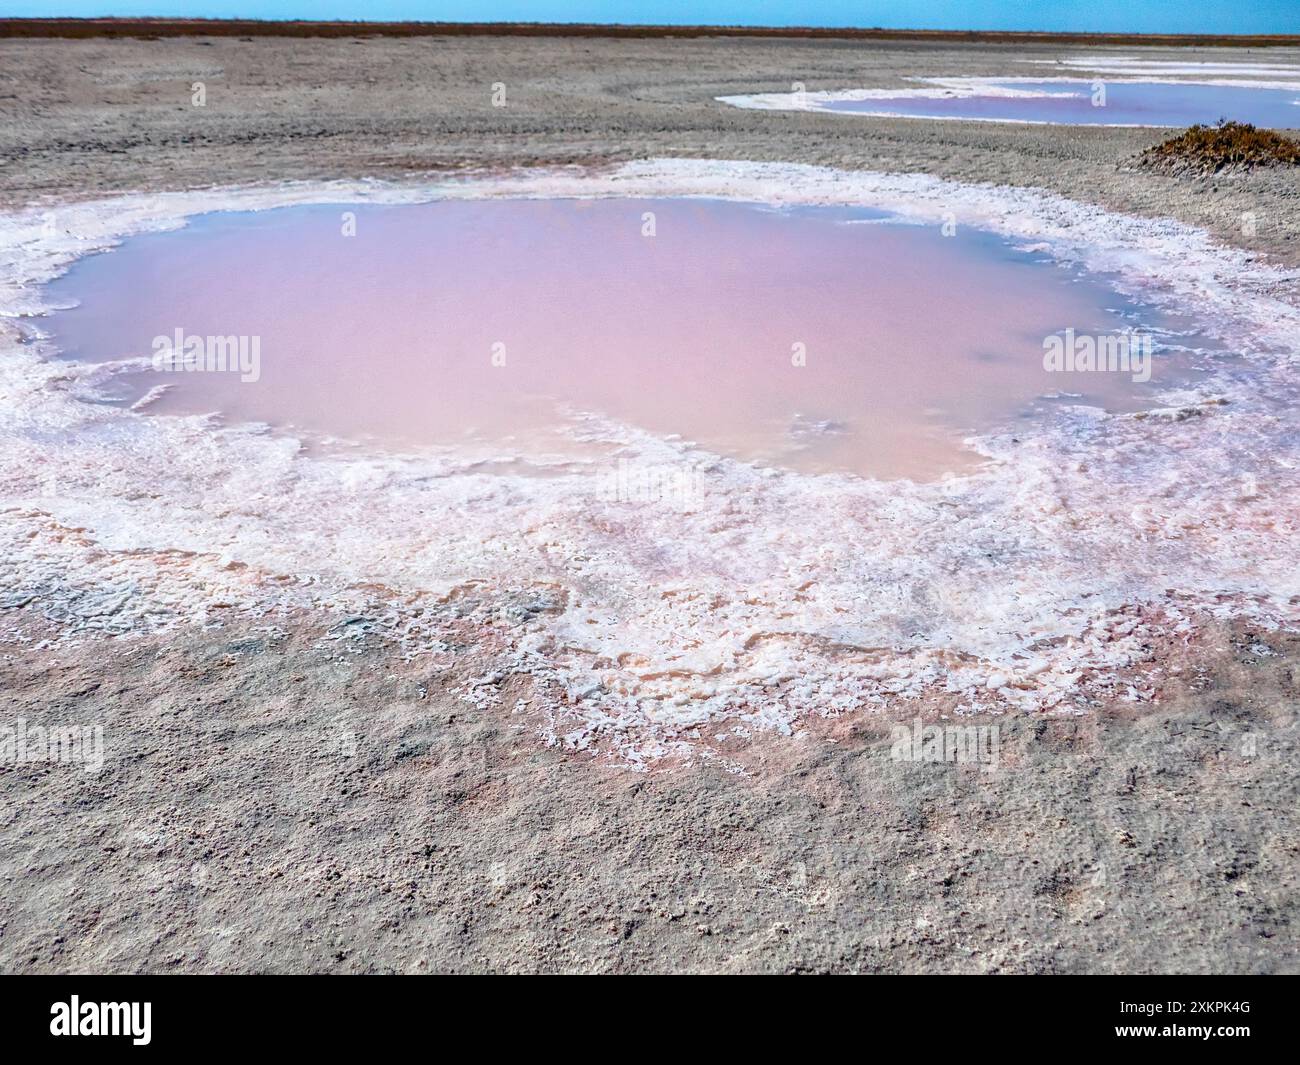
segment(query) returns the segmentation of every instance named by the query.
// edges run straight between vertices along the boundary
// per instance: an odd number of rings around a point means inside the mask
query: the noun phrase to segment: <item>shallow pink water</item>
[[[150,412],[221,411],[229,418],[395,446],[498,440],[518,452],[553,445],[570,411],[596,411],[659,433],[676,433],[721,452],[811,471],[844,470],[875,476],[931,477],[972,464],[961,437],[1030,415],[1045,393],[1070,392],[1110,408],[1135,408],[1172,380],[1159,356],[1151,383],[1136,385],[1128,374],[1050,374],[1042,368],[1043,338],[1064,328],[1100,333],[1123,328],[1122,300],[1104,287],[969,230],[947,238],[936,228],[878,223],[872,212],[819,209],[781,211],[716,201],[534,200],[441,203],[395,207],[337,206],[200,218],[184,231],[136,238],[114,252],[82,261],[53,288],[81,305],[53,316],[49,328],[68,356],[97,360],[149,354],[156,335],[247,335],[260,337],[260,377],[245,383],[234,373],[147,373],[131,378],[132,398],[159,382],[175,386]],[[344,211],[356,214],[356,236],[342,236]],[[655,236],[644,235],[646,212],[653,212]],[[791,365],[798,344],[807,365]]]

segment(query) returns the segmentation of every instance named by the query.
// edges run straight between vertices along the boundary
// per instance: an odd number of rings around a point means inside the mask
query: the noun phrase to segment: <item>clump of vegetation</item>
[[[1139,165],[1172,172],[1218,173],[1225,171],[1249,170],[1259,167],[1285,165],[1300,165],[1300,143],[1266,129],[1259,129],[1250,124],[1222,120],[1214,126],[1198,125],[1145,151],[1139,158]]]

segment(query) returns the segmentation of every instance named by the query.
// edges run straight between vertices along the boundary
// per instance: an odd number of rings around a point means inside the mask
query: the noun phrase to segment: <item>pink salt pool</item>
[[[1032,79],[968,79],[969,88],[954,90],[950,95],[924,98],[904,95],[863,100],[831,101],[821,105],[827,110],[865,114],[1077,125],[1176,127],[1213,123],[1225,118],[1283,130],[1300,126],[1300,91],[1265,86],[1143,81],[1062,79],[1037,81]],[[947,79],[948,86],[961,86],[961,79]],[[1098,86],[1104,86],[1105,95],[1098,94]]]
[[[47,325],[66,356],[93,361],[150,355],[157,335],[255,337],[260,358],[256,381],[234,372],[144,372],[119,378],[120,402],[133,402],[158,385],[172,386],[146,409],[155,414],[218,411],[231,421],[256,421],[311,437],[333,437],[403,448],[474,441],[499,443],[513,454],[555,449],[582,412],[602,414],[660,434],[678,434],[721,453],[812,472],[845,471],[871,476],[931,478],[978,461],[961,443],[964,436],[1041,414],[1053,402],[1085,402],[1112,409],[1138,409],[1184,370],[1157,348],[1152,379],[1140,384],[1127,373],[1048,373],[1043,367],[1044,337],[1070,327],[1080,334],[1112,334],[1132,325],[1140,311],[1104,286],[984,234],[902,224],[869,210],[771,208],[707,200],[535,200],[444,201],[414,206],[344,205],[204,216],[181,231],[132,238],[117,250],[81,261],[52,287],[57,298],[79,305],[54,314]]]

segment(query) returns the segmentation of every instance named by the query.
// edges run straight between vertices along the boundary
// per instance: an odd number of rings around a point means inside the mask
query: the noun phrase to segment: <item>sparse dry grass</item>
[[[1145,151],[1139,158],[1139,166],[1175,172],[1218,173],[1225,170],[1246,170],[1269,166],[1300,165],[1300,143],[1267,129],[1261,129],[1249,124],[1230,121],[1223,121],[1213,126],[1197,125]]]

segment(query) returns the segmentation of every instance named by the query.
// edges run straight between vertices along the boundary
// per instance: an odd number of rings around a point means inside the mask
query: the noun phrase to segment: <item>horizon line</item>
[[[970,42],[1023,41],[1027,43],[1134,43],[1215,44],[1239,46],[1300,45],[1300,34],[1140,33],[1117,31],[1080,31],[911,29],[875,27],[835,27],[573,22],[495,22],[339,19],[188,18],[168,16],[35,16],[0,18],[0,37],[183,36],[201,35],[200,30],[210,30],[213,36],[257,35],[322,36],[611,36],[616,38],[726,36],[901,40],[945,39]]]

